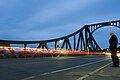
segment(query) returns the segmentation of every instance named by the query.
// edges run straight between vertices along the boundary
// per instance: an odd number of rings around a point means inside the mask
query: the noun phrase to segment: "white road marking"
[[[42,76],[50,74],[49,72],[47,73],[39,74]]]
[[[39,76],[43,76],[51,74],[60,72],[69,70],[74,69],[76,68],[85,66],[97,63],[107,60],[105,59],[97,61],[89,63],[88,63],[81,65],[76,66],[63,69],[53,71],[41,74],[37,75],[33,77],[30,77],[22,79],[23,80],[27,80],[32,79]]]
[[[94,71],[84,75],[84,76],[81,77],[76,80],[83,80],[91,75],[92,75],[99,71],[103,69],[112,63],[112,62],[109,63],[95,70]]]

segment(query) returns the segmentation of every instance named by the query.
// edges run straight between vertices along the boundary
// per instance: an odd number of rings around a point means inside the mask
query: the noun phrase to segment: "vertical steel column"
[[[41,48],[41,44],[40,42],[37,48]]]
[[[41,48],[44,49],[45,47],[44,43],[41,43]]]
[[[57,41],[55,41],[55,45],[54,46],[56,51],[57,47]]]
[[[76,35],[74,35],[74,50],[76,50]]]
[[[27,46],[26,42],[24,45],[24,48],[28,47]]]
[[[65,38],[61,47],[61,49],[63,49],[66,41]]]
[[[81,33],[79,33],[79,35],[77,45],[77,49],[76,50],[80,49],[79,48],[80,40]]]
[[[49,47],[48,49],[47,43],[44,43],[44,46],[48,51]]]
[[[85,45],[85,40],[83,35],[83,31],[81,31],[81,50],[84,50],[85,52],[86,47],[85,49],[86,46]],[[83,48],[84,46],[84,49]]]
[[[69,39],[67,39],[68,47],[69,45],[69,50],[73,50],[72,49]]]
[[[68,39],[66,39],[66,50],[68,50]]]
[[[85,46],[85,51],[87,49],[88,45],[88,29],[86,25],[85,28],[85,41],[86,45]]]

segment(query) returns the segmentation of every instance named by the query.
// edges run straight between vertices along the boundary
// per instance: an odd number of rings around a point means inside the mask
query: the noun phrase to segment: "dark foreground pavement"
[[[108,66],[99,71],[91,75],[90,75],[87,77],[83,79],[77,79],[80,80],[120,80],[120,67],[116,68],[118,67],[112,67]]]
[[[111,61],[105,58],[107,57],[103,56],[80,56],[78,57],[63,57],[57,58],[59,57],[53,58],[43,58],[19,59],[4,59],[0,60],[0,80],[120,80],[120,68],[112,68],[108,66],[111,64]]]
[[[86,66],[81,66],[77,68],[70,70],[66,71],[62,71],[58,72],[60,71],[53,73],[55,72],[47,73],[42,75],[32,76],[22,80],[120,80],[120,67],[110,67],[110,66],[112,62],[110,60],[106,60],[104,61],[90,65]]]

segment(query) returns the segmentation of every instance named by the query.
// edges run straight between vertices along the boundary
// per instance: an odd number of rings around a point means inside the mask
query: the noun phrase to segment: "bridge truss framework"
[[[58,49],[56,48],[70,50],[80,51],[84,51],[88,48],[91,48],[92,51],[101,51],[101,48],[100,47],[95,40],[94,36],[93,38],[93,33],[100,28],[108,26],[112,26],[120,28],[120,20],[117,20],[115,21],[106,22],[93,24],[88,25],[84,25],[82,28],[75,32],[66,36],[61,37],[59,38],[48,40],[32,41],[22,41],[6,40],[0,40],[0,46],[9,46],[13,44],[23,44],[24,49],[25,48],[28,47],[29,44],[37,44],[39,45],[35,48],[50,49],[51,45],[53,49]]]

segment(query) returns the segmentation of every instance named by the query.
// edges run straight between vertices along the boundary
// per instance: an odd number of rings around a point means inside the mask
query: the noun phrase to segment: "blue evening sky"
[[[0,0],[0,39],[15,40],[43,40],[56,38],[64,36],[76,31],[82,27],[83,25],[88,24],[107,21],[116,20],[120,19],[120,1],[118,0]],[[94,35],[95,39],[97,40],[99,45],[104,48],[109,46],[108,45],[109,35],[108,33],[112,30],[114,30],[116,33],[119,39],[120,39],[120,30],[119,28],[109,27],[105,27],[107,28],[102,28],[95,32]]]

